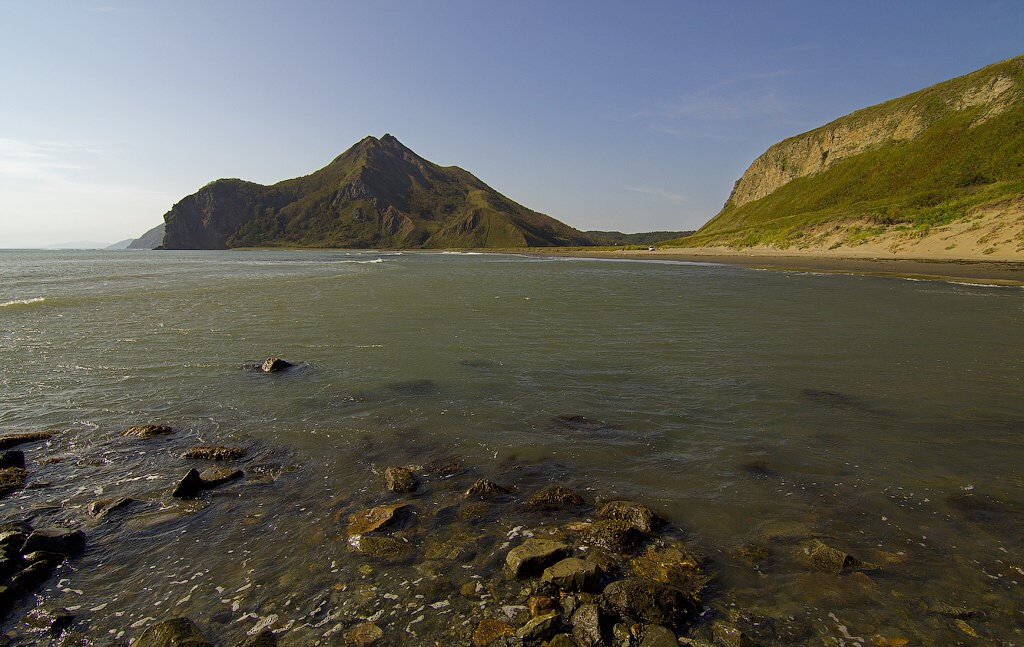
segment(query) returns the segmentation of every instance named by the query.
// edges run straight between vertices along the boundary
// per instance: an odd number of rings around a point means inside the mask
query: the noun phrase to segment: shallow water
[[[514,526],[552,521],[509,508],[480,523],[444,512],[472,480],[482,475],[527,493],[557,480],[590,498],[636,498],[659,510],[705,558],[716,580],[705,599],[715,615],[733,607],[774,617],[799,615],[815,630],[809,644],[867,644],[876,635],[908,638],[913,643],[1024,642],[1024,476],[1024,290],[881,278],[760,271],[713,265],[405,252],[0,252],[0,433],[44,429],[61,432],[47,444],[26,447],[30,480],[49,484],[0,499],[0,520],[33,517],[39,523],[86,524],[90,550],[61,570],[40,595],[77,612],[77,629],[92,639],[128,640],[154,618],[186,614],[225,643],[268,625],[294,644],[341,642],[341,629],[383,610],[377,624],[417,645],[481,618],[488,601],[461,599],[456,589],[468,578],[488,579]],[[345,515],[385,500],[378,471],[391,464],[422,464],[453,457],[472,469],[466,475],[429,482],[406,540],[424,545],[457,536],[471,554],[383,563],[355,552],[345,541]],[[190,465],[177,456],[197,441],[244,445],[246,479],[184,505],[167,494]],[[837,576],[808,569],[800,546],[816,537],[882,567],[867,574]],[[131,514],[97,524],[81,508],[92,499],[124,494],[142,501]],[[132,441],[119,437],[124,426],[164,421],[180,431],[167,439]],[[284,375],[243,372],[242,364],[271,355],[309,364]],[[768,551],[755,565],[736,557],[738,548],[753,543]],[[974,610],[962,619],[940,611],[943,605]],[[586,416],[587,424],[558,423],[558,416]],[[21,631],[13,613],[3,629]],[[982,638],[968,637],[958,619]]]

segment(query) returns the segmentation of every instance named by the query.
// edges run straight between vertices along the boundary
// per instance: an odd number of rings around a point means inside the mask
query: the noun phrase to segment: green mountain
[[[181,200],[165,215],[164,249],[215,249],[265,246],[370,248],[497,248],[593,244],[584,234],[552,218],[512,202],[460,167],[441,167],[417,155],[389,134],[380,138],[366,137],[315,173],[266,186],[237,179],[220,179]]]
[[[597,244],[606,246],[621,245],[649,245],[663,240],[691,235],[695,231],[659,231],[632,233],[626,233],[615,231],[588,230],[583,233]]]
[[[1017,254],[1024,250],[1024,229],[1020,227],[1024,201],[1024,56],[991,65],[975,72],[851,114],[823,126],[775,144],[753,162],[734,187],[722,210],[693,236],[668,242],[685,246],[727,245],[735,247],[758,246],[834,249],[883,240],[893,253],[913,247],[932,235],[935,250],[953,250],[958,243],[977,246],[982,254],[1000,253]]]

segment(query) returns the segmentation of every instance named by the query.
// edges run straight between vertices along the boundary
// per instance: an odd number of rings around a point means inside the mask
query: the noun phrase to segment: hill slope
[[[738,181],[722,210],[693,236],[669,242],[686,246],[768,247],[814,249],[849,249],[872,244],[894,254],[925,246],[936,256],[964,256],[966,246],[994,256],[1019,257],[1024,250],[1024,57],[1018,57],[857,112],[774,145],[754,161]]]
[[[389,134],[379,139],[368,136],[333,160],[328,166],[309,175],[266,186],[237,179],[219,179],[180,201],[165,216],[164,249],[213,249],[266,246],[372,248],[521,247],[593,244],[584,234],[552,218],[526,208],[506,198],[462,168],[437,166],[414,153]]]
[[[136,249],[151,250],[161,245],[163,239],[165,226],[163,222],[144,233],[138,238],[131,241],[126,249]]]

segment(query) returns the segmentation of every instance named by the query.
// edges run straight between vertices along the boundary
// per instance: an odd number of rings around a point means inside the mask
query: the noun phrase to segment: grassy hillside
[[[667,243],[688,246],[715,245],[745,246],[768,245],[779,247],[807,244],[820,232],[845,227],[851,243],[894,230],[920,236],[932,228],[967,217],[977,208],[1024,195],[1024,57],[1018,57],[915,93],[852,114],[820,128],[778,143],[761,156],[741,179],[721,212],[692,236]],[[832,148],[850,153],[839,159],[827,160]],[[798,169],[786,176],[787,164]]]

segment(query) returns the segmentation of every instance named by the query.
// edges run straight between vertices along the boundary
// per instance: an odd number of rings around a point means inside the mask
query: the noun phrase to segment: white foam
[[[14,306],[21,305],[27,305],[36,303],[40,303],[45,301],[45,297],[37,297],[33,298],[17,300],[13,300],[2,303],[0,303],[0,307]]]

